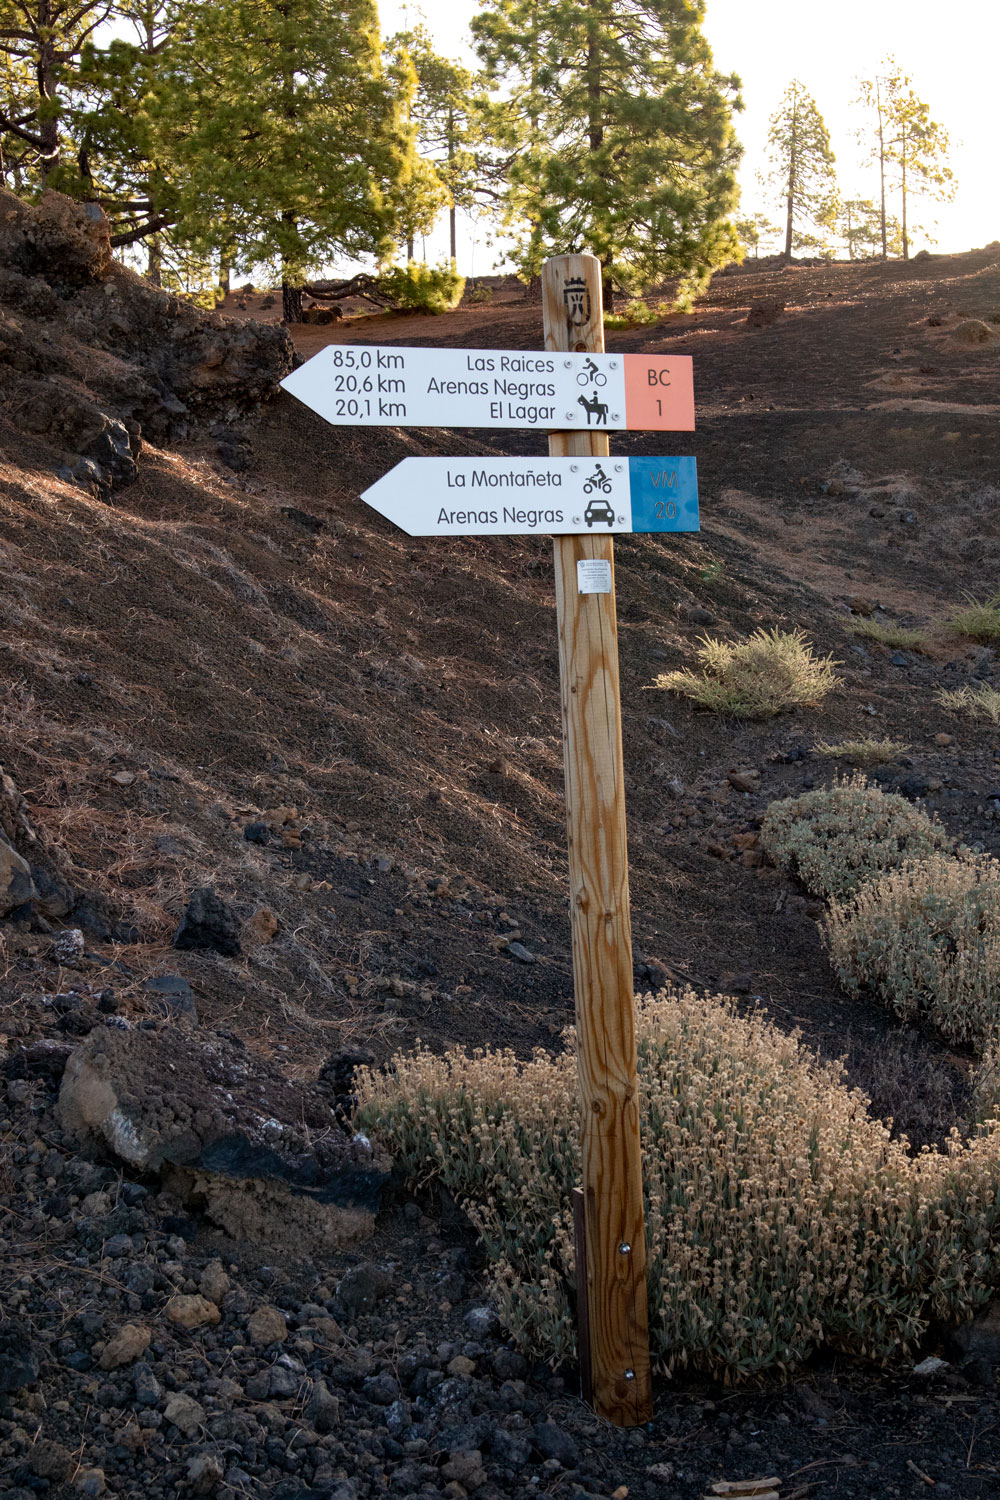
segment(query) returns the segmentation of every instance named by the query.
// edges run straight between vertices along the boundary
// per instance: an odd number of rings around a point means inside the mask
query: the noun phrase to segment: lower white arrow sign
[[[407,458],[362,494],[363,500],[411,536],[668,532],[699,530],[696,464],[692,457],[611,458],[425,458]]]

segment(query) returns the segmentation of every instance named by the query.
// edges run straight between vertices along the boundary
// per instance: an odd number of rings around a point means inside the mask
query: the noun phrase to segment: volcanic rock
[[[204,1203],[207,1215],[232,1235],[272,1243],[310,1244],[319,1238],[339,1247],[354,1243],[371,1234],[388,1166],[362,1137],[352,1138],[335,1123],[326,1089],[291,1082],[229,1040],[176,1029],[95,1029],[66,1064],[57,1107],[62,1126],[82,1144],[97,1142],[135,1170],[167,1173],[170,1187],[184,1199]]]

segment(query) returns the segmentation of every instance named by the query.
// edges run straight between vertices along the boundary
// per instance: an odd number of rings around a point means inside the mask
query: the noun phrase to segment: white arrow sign
[[[417,457],[405,459],[361,495],[367,503],[412,536],[614,533],[695,531],[699,529],[696,466],[694,458],[458,458]]]
[[[693,362],[691,356],[585,354],[407,348],[359,345],[328,345],[282,381],[283,387],[332,424],[393,426],[689,431],[694,429]]]

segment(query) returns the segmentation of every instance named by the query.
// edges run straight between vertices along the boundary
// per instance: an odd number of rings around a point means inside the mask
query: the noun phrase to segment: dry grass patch
[[[837,978],[851,995],[872,992],[906,1022],[929,1022],[946,1040],[984,1048],[1000,1029],[1000,861],[963,852],[958,858],[939,853],[906,865],[862,887],[850,900],[832,902],[825,924],[825,934]]]
[[[838,780],[830,787],[774,802],[767,808],[761,829],[761,845],[777,866],[800,881],[811,893],[822,896],[843,896],[876,877],[905,863],[953,847],[953,842],[935,820],[896,793],[886,793],[869,783],[858,771],[852,777]]]
[[[819,704],[840,681],[833,668],[838,664],[829,657],[818,657],[802,632],[760,629],[744,641],[732,643],[703,636],[697,654],[700,671],[680,670],[660,675],[652,686],[686,696],[705,709],[739,718],[767,718],[789,708]]]
[[[924,643],[924,633],[918,629],[905,627],[889,622],[882,622],[868,618],[862,618],[853,622],[851,627],[854,634],[893,649],[904,649],[919,650]]]
[[[731,1002],[686,991],[639,998],[637,1020],[652,1350],[657,1369],[667,1374],[687,1365],[735,1380],[768,1369],[790,1370],[823,1344],[879,1359],[896,1357],[921,1337],[932,1317],[967,1317],[1000,1277],[1000,1132],[916,1155],[868,1113],[865,1097],[845,1086],[840,1066],[820,1064],[801,1044],[762,1019],[737,1017]],[[562,1054],[521,1063],[509,1052],[453,1050],[439,1058],[422,1048],[397,1058],[394,1073],[363,1075],[359,1124],[392,1150],[412,1181],[442,1181],[469,1211],[492,1262],[492,1279],[505,1324],[531,1356],[559,1363],[575,1356],[572,1190],[579,1180],[577,1070],[572,1045]]]
[[[1000,691],[984,684],[975,687],[968,685],[952,690],[946,690],[939,693],[937,701],[945,708],[968,713],[974,718],[987,720],[995,724],[1000,724]]]
[[[826,757],[842,759],[859,768],[892,762],[898,759],[910,749],[908,744],[888,738],[867,737],[859,739],[850,739],[836,742],[820,741],[813,746],[813,753]]]
[[[989,598],[981,601],[970,595],[966,595],[967,607],[950,618],[948,622],[952,628],[968,638],[978,642],[987,644],[1000,640],[1000,592]]]

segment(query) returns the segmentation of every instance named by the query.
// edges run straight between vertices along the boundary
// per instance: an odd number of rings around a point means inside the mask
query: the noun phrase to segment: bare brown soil
[[[304,1079],[339,1046],[364,1047],[380,1060],[419,1035],[436,1044],[551,1045],[572,1014],[552,569],[548,543],[518,538],[413,541],[364,508],[358,492],[407,454],[543,450],[544,434],[335,430],[284,395],[261,411],[248,470],[227,469],[209,440],[145,450],[135,484],[102,501],[55,477],[45,451],[0,417],[0,546],[4,571],[0,760],[27,800],[37,828],[68,857],[76,886],[102,896],[113,932],[87,939],[92,983],[109,975],[141,1012],[141,980],[170,969],[191,980],[203,1025],[230,1030]],[[1000,853],[1000,734],[938,707],[936,692],[974,680],[1000,685],[995,652],[962,640],[943,623],[967,592],[982,596],[1000,586],[1000,244],[979,252],[909,263],[746,269],[718,277],[694,313],[609,337],[609,348],[694,354],[698,431],[671,444],[699,458],[702,533],[620,541],[617,573],[637,983],[683,980],[762,1006],[828,1056],[847,1055],[850,1076],[917,1141],[940,1138],[964,1110],[969,1058],[920,1033],[900,1037],[884,1015],[842,996],[828,970],[810,900],[762,862],[751,838],[769,801],[832,777],[836,765],[809,752],[817,740],[889,734],[911,747],[890,778],[918,787],[954,835]],[[804,1457],[794,1396],[691,1397],[650,1440],[686,1477],[655,1493],[694,1496],[726,1466],[724,1413],[747,1428],[739,1460],[771,1473],[777,1433],[796,1430],[785,1493],[868,1495],[923,1493],[905,1458],[933,1470],[941,1494],[987,1496],[1000,1465],[995,1390],[925,1401],[859,1372],[826,1367]],[[652,688],[656,674],[689,663],[702,633],[743,634],[759,626],[798,627],[841,662],[842,685],[823,707],[751,726],[718,720]],[[303,356],[332,340],[529,348],[540,345],[540,314],[511,293],[441,318],[360,317],[295,332]],[[247,919],[267,907],[279,923],[271,942],[246,935],[240,958],[172,952],[168,945],[192,889],[210,883]],[[53,983],[44,934],[5,930],[8,999]],[[877,607],[927,633],[926,649],[897,656],[852,634],[853,610]],[[787,311],[763,330],[745,325],[753,298],[784,299]],[[663,438],[638,433],[612,438],[617,452],[662,452]],[[989,322],[989,342],[969,348],[953,332],[968,317]],[[269,822],[270,843],[246,842],[245,825]],[[21,1031],[16,1002],[3,1015],[11,1039]],[[508,955],[514,938],[536,957],[529,965]],[[729,776],[752,772],[753,791],[736,790]]]

